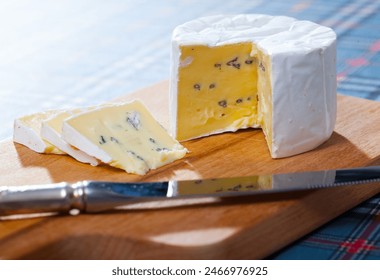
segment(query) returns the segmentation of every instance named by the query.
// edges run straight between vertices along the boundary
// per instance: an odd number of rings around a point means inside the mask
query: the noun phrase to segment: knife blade
[[[63,182],[54,184],[17,186],[0,186],[0,216],[20,214],[52,212],[59,213],[69,213],[73,210],[83,213],[95,213],[115,209],[131,203],[163,199],[168,200],[186,198],[215,198],[241,196],[250,196],[258,194],[288,192],[324,188],[331,188],[352,185],[359,185],[369,183],[380,183],[380,166],[371,166],[367,167],[306,172],[248,176],[244,177],[222,178],[199,180],[192,180],[156,182],[119,182],[97,181],[81,181],[74,183]]]

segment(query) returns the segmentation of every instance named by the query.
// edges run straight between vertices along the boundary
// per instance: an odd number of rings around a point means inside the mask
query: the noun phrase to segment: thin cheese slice
[[[64,121],[62,131],[62,135],[65,140],[72,145],[90,155],[112,166],[123,169],[130,173],[143,175],[151,169],[155,169],[159,167],[172,162],[185,156],[187,150],[167,133],[167,132],[153,117],[140,101],[133,101],[133,102],[104,107],[93,110],[76,115]]]
[[[94,166],[98,165],[99,161],[95,158],[76,148],[65,141],[62,137],[62,125],[64,120],[74,115],[85,111],[90,109],[78,109],[70,110],[59,112],[55,114],[46,120],[42,122],[41,132],[41,136],[46,140],[53,144],[61,150],[65,152],[72,157],[77,160],[84,163],[88,163]]]
[[[38,153],[64,154],[66,154],[58,148],[48,141],[44,140],[41,135],[41,130],[42,122],[46,120],[55,114],[63,111],[61,110],[48,110],[48,111],[27,115],[17,119],[14,122],[14,126],[13,141],[23,145]]]

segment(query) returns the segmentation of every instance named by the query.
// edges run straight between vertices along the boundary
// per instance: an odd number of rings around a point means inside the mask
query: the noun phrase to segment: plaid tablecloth
[[[284,1],[250,0],[172,0],[168,1],[108,0],[76,0],[56,1],[20,0],[0,2],[0,108],[2,124],[0,131],[0,140],[11,137],[13,119],[21,115],[50,108],[66,108],[96,104],[160,81],[169,78],[169,46],[172,29],[177,25],[194,18],[213,14],[260,13],[275,15],[285,15],[317,22],[332,27],[338,35],[337,50],[338,93],[380,101],[380,0],[290,0]],[[371,199],[271,257],[275,259],[380,259],[380,195]]]

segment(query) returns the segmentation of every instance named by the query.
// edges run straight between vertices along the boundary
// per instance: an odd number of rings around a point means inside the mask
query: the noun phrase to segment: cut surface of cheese
[[[78,114],[69,118],[64,121],[62,131],[62,135],[65,141],[88,154],[112,166],[123,169],[130,173],[143,175],[151,169],[155,169],[159,167],[172,162],[185,156],[187,149],[169,135],[165,129],[153,117],[150,113],[140,101],[136,100],[132,102],[103,107]]]
[[[226,16],[222,15],[201,18],[180,25],[173,31],[170,94],[170,127],[172,135],[180,141],[246,128],[263,128],[272,158],[291,156],[313,149],[328,139],[331,135],[335,124],[336,114],[336,36],[333,30],[308,21],[300,21],[289,17],[248,14],[244,15]]]
[[[178,85],[179,91],[183,88],[183,94],[178,94],[178,139],[190,139],[195,136],[206,135],[211,131],[222,132],[228,127],[234,127],[245,128],[254,126],[258,123],[257,116],[257,102],[256,98],[257,86],[257,68],[250,54],[252,43],[242,43],[240,44],[232,44],[225,46],[217,46],[213,48],[205,46],[190,45],[181,47],[181,60],[185,61],[189,61],[194,58],[190,64],[180,66]],[[191,90],[185,93],[186,88]]]
[[[76,109],[58,112],[42,122],[41,135],[44,139],[48,141],[75,159],[79,161],[84,163],[88,163],[94,166],[98,165],[99,161],[95,158],[76,148],[65,141],[62,137],[62,125],[64,120],[74,115],[85,111],[90,109]]]
[[[14,122],[13,141],[21,144],[27,147],[36,152],[41,153],[64,154],[66,153],[55,146],[51,143],[43,139],[41,135],[41,130],[42,122],[46,120],[57,113],[61,112],[61,110],[50,110],[41,112],[24,116],[15,120]]]

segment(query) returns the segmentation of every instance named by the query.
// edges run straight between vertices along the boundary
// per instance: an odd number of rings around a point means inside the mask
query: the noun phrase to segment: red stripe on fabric
[[[346,248],[346,252],[350,254],[355,254],[360,252],[364,250],[369,251],[374,249],[375,247],[375,246],[367,244],[367,240],[363,239],[355,239],[355,240],[351,242],[349,241],[342,242],[340,245],[341,247]],[[343,259],[346,255],[347,257],[347,254],[343,256]]]
[[[347,254],[343,255],[342,258],[343,259],[353,258],[351,254],[354,254],[362,252],[363,250],[368,251],[374,250],[375,249],[379,249],[374,246],[367,243],[370,236],[378,227],[379,226],[378,219],[378,215],[374,215],[376,216],[372,216],[372,220],[368,222],[365,228],[359,236],[354,240],[350,242],[343,242],[340,246],[344,248],[348,248],[346,249]]]
[[[376,52],[380,51],[380,40],[379,40],[375,42],[370,46],[370,51],[372,52]]]

